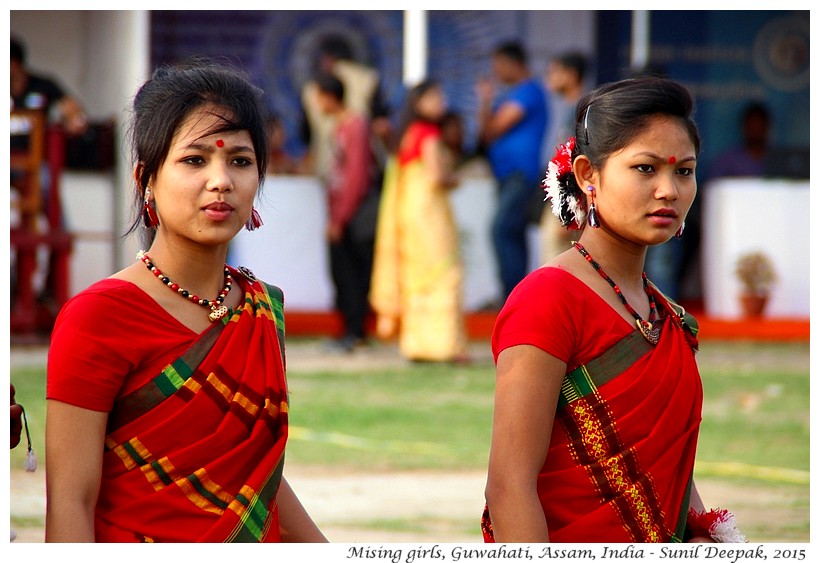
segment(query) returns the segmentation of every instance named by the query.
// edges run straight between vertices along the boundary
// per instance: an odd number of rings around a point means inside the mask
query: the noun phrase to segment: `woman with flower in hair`
[[[288,394],[285,376],[283,302],[282,291],[255,278],[249,270],[226,265],[228,245],[242,228],[254,230],[262,224],[253,204],[266,172],[267,151],[265,113],[260,91],[240,71],[196,60],[190,64],[160,67],[135,95],[133,110],[135,230],[141,227],[145,246],[134,263],[74,296],[62,309],[54,326],[48,360],[46,446],[47,505],[46,542],[326,542],[283,476],[285,446],[288,435]]]
[[[727,511],[706,511],[692,479],[701,414],[702,386],[696,362],[697,324],[683,309],[663,296],[643,274],[647,247],[663,243],[683,230],[684,219],[696,195],[695,169],[700,145],[690,93],[677,82],[655,77],[630,79],[604,85],[584,96],[577,105],[574,133],[549,165],[544,185],[551,207],[566,228],[583,231],[575,245],[527,276],[515,289],[497,318],[491,343],[497,372],[492,439],[482,529],[487,542],[622,542],[743,541]]]

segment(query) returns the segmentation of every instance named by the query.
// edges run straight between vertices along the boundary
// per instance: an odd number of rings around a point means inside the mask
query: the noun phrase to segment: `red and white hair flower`
[[[555,155],[548,164],[545,178],[542,182],[546,195],[545,199],[550,201],[553,214],[558,217],[564,227],[574,230],[582,229],[586,219],[586,197],[575,180],[572,170],[572,153],[575,147],[575,137],[570,137],[567,142],[557,146]]]

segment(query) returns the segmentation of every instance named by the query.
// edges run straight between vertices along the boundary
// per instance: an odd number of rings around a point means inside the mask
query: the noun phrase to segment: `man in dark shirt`
[[[345,86],[340,79],[330,73],[317,77],[318,105],[323,113],[334,118],[330,147],[332,158],[326,183],[328,202],[328,223],[326,231],[329,247],[331,273],[336,289],[336,306],[344,320],[344,334],[334,344],[333,349],[349,352],[365,343],[365,319],[369,310],[368,298],[373,258],[378,202],[378,186],[375,182],[375,162],[371,148],[367,117],[350,107],[344,101]]]
[[[81,104],[56,81],[48,77],[33,73],[26,67],[26,53],[23,44],[18,40],[11,38],[10,43],[10,83],[12,103],[12,110],[18,109],[41,110],[45,113],[47,118],[54,118],[59,120],[68,135],[80,135],[86,130],[87,124],[86,116]],[[25,139],[22,139],[22,146],[25,146]],[[16,143],[12,140],[12,149]]]

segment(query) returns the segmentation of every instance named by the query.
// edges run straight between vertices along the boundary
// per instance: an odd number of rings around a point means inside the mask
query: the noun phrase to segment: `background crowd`
[[[337,33],[324,30],[313,39],[315,50],[292,54],[304,79],[296,96],[300,109],[298,117],[276,104],[270,104],[269,126],[270,146],[268,175],[310,175],[320,180],[327,192],[329,270],[335,293],[335,307],[342,315],[344,327],[339,339],[330,345],[335,349],[350,351],[365,343],[365,318],[377,309],[370,286],[382,270],[377,253],[380,216],[385,220],[384,189],[401,160],[402,131],[415,84],[407,83],[397,92],[395,77],[364,40],[346,28]],[[432,64],[443,98],[440,116],[423,119],[435,125],[439,148],[447,154],[440,164],[447,169],[436,189],[449,196],[469,177],[493,178],[498,192],[492,206],[498,210],[489,227],[497,267],[498,295],[482,307],[491,312],[498,311],[511,290],[531,268],[532,240],[526,232],[539,232],[539,264],[568,247],[573,234],[558,226],[546,208],[540,183],[555,146],[565,140],[577,99],[606,76],[595,59],[601,51],[572,49],[545,56],[542,47],[533,55],[527,42],[497,40],[480,55],[489,75],[471,77],[473,106],[447,96],[457,86],[463,90],[464,75],[447,73]],[[686,226],[686,236],[652,249],[647,261],[647,274],[673,300],[700,296],[700,280],[690,272],[698,268],[700,237],[700,206],[696,200]],[[739,159],[736,152],[714,156],[715,166],[698,170],[701,183],[719,175],[763,175],[766,169],[767,137],[772,130],[772,110],[755,101],[753,115],[764,115],[764,124],[748,131],[750,156]],[[460,281],[445,284],[435,268],[423,267],[430,282],[438,287],[451,286],[453,327],[462,322],[463,308],[458,296],[463,290],[463,267]],[[449,258],[454,272],[458,261],[459,235],[450,209],[443,229],[456,235]],[[416,275],[397,273],[397,281],[406,291],[426,293]],[[419,237],[407,237],[407,245],[422,253],[442,252],[440,236],[434,250]],[[327,108],[328,91],[319,86],[333,76],[338,108]],[[81,108],[73,95],[54,107]],[[664,74],[664,69],[655,66],[630,72]],[[160,45],[151,56],[159,61],[169,55]],[[450,197],[437,197],[437,209],[451,205]],[[26,67],[12,52],[13,72]],[[263,83],[269,97],[276,98],[281,93]],[[452,360],[462,356],[455,351],[445,355]],[[157,33],[162,34],[163,20],[157,19]],[[19,107],[30,103],[14,97]],[[394,271],[408,272],[408,264]],[[737,165],[727,170],[726,161]],[[60,91],[68,91],[53,80]]]

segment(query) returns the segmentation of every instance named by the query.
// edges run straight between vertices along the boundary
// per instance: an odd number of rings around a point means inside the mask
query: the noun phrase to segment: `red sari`
[[[702,387],[694,356],[697,328],[693,318],[655,292],[661,315],[661,339],[654,347],[632,325],[631,329],[618,314],[584,284],[561,269],[545,268],[534,273],[509,300],[497,322],[493,345],[496,356],[503,348],[528,342],[567,362],[569,369],[563,383],[548,452],[536,484],[552,542],[607,542],[611,543],[680,542],[683,538],[702,407]],[[535,335],[545,318],[551,327],[569,321],[574,327],[543,337]],[[486,542],[493,542],[490,514],[486,511],[481,524]],[[544,303],[527,307],[538,294]]]
[[[234,310],[197,337],[186,350],[137,386],[123,384],[110,409],[103,461],[102,481],[95,516],[96,542],[279,542],[279,521],[276,499],[282,474],[288,425],[288,409],[284,359],[283,296],[279,289],[232,272],[245,288],[244,307]],[[61,398],[60,370],[49,370],[49,397],[76,404],[74,400]],[[59,363],[64,347],[57,343],[55,363]],[[61,338],[60,324],[55,330],[55,337]],[[72,330],[67,320],[64,329]],[[133,345],[139,346],[138,334]]]

